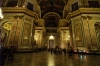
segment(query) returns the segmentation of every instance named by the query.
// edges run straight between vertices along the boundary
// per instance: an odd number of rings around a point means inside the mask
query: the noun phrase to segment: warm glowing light
[[[34,39],[37,40],[37,37],[35,36],[34,35]]]
[[[26,37],[25,35],[24,39],[28,39],[27,35]]]
[[[11,23],[5,23],[3,26],[3,28],[7,30],[11,30]]]
[[[48,38],[51,40],[55,39],[54,38],[52,35]]]
[[[70,38],[70,36],[67,37]]]
[[[0,7],[0,19],[3,19],[2,11]]]

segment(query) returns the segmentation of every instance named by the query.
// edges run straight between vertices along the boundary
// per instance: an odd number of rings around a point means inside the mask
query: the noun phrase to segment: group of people
[[[52,55],[52,53],[57,54],[62,54],[62,49],[60,48],[51,48],[50,51]]]
[[[13,46],[6,46],[2,48],[1,56],[3,57],[1,57],[2,61],[1,64],[2,62],[2,66],[4,66],[4,64],[6,60],[10,62],[13,61],[13,52],[14,54]]]
[[[50,49],[51,53],[52,55],[52,53],[57,54],[62,54],[63,51],[65,57],[67,52],[71,57],[72,53],[74,53],[74,48],[73,50],[72,46],[69,46],[66,50],[66,48],[61,49],[63,48],[54,47],[56,48],[52,49],[54,48]]]

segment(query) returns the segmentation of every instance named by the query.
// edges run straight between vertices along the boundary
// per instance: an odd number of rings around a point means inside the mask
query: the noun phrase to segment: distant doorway
[[[55,48],[54,47],[54,40],[49,40],[49,49]]]
[[[55,48],[54,47],[54,37],[51,35],[49,38],[49,49]]]

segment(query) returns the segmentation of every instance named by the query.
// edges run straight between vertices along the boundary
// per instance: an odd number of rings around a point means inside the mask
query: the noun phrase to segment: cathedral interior
[[[75,51],[76,51],[77,47],[80,51],[90,52],[88,51],[100,51],[100,30],[100,1],[98,0],[58,0],[0,0],[0,6],[2,10],[3,18],[4,19],[0,18],[0,41],[2,46],[14,46],[17,52],[18,51],[34,51],[32,50],[36,48],[40,49],[42,48],[49,49],[57,47],[60,48],[66,48],[70,46],[72,46]]]
[[[15,58],[13,63],[10,63],[6,62],[5,66],[50,66],[100,66],[99,56],[95,56],[77,55],[79,56],[73,55],[73,57],[69,57],[69,55],[65,56],[61,55],[52,55],[46,51],[45,52],[35,53],[31,53],[30,55],[30,52],[33,52],[37,50],[51,50],[56,48],[59,49],[67,49],[70,47],[72,48],[74,52],[77,52],[77,48],[79,52],[83,52],[87,53],[92,52],[100,52],[100,0],[0,0],[0,52],[2,48],[3,47],[7,46],[8,47],[12,46],[17,53],[18,51],[18,54],[14,54]],[[23,54],[23,52],[26,52],[26,54]],[[93,60],[97,60],[98,61],[93,61]]]

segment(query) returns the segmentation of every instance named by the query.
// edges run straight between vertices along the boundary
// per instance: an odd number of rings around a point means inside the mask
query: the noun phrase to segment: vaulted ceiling
[[[41,11],[41,18],[43,18],[45,22],[45,27],[58,27],[58,21],[62,18],[63,14],[63,10],[65,5],[66,5],[68,0],[37,0],[38,4],[40,5]],[[54,29],[50,28],[52,29],[46,29],[47,32],[53,32],[51,31],[55,32],[58,30]]]
[[[38,4],[40,5],[41,11],[41,17],[43,18],[44,15],[49,12],[55,12],[61,16],[59,17],[62,17],[63,9],[65,5],[67,2],[67,0],[37,0]]]

